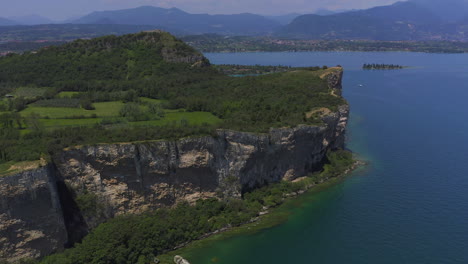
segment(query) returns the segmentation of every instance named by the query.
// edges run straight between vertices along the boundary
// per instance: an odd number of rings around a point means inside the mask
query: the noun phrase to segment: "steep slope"
[[[222,15],[194,14],[190,14],[179,9],[175,8],[167,9],[149,6],[137,7],[139,8],[111,11],[94,12],[79,19],[73,22],[80,24],[91,24],[100,23],[138,25],[150,25],[164,28],[170,30],[175,30],[191,34],[208,33],[215,33],[233,35],[253,35],[270,33],[279,27],[279,23],[258,15],[250,14]]]
[[[6,260],[14,262],[24,258],[37,258],[54,252],[54,251],[63,249],[68,240],[66,227],[53,170],[51,166],[45,166],[14,174],[0,177],[0,261]]]

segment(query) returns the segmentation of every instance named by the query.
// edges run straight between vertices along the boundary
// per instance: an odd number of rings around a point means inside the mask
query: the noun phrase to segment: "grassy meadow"
[[[114,125],[123,125],[135,127],[162,126],[176,122],[186,122],[191,125],[214,124],[221,122],[219,118],[208,112],[188,112],[183,109],[163,109],[164,113],[163,117],[145,121],[128,121],[119,114],[125,103],[121,101],[113,101],[111,102],[101,102],[93,103],[94,110],[89,110],[79,107],[46,107],[33,104],[28,105],[26,109],[22,110],[20,113],[22,117],[27,118],[32,115],[38,115],[41,124],[48,129],[79,126],[91,126],[108,122]],[[144,112],[149,109],[149,104],[156,104],[161,105],[165,101],[142,97],[141,96],[139,106]],[[61,92],[55,98],[70,98],[79,93],[76,92]]]

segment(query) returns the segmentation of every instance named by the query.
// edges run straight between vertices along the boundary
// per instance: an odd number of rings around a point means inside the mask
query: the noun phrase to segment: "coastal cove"
[[[237,235],[210,239],[182,253],[193,264],[220,263],[298,263],[312,260],[317,263],[467,263],[468,255],[464,250],[468,240],[468,196],[466,190],[468,186],[466,155],[463,151],[468,147],[468,141],[464,135],[468,125],[461,121],[466,113],[465,103],[468,93],[465,85],[468,81],[468,55],[456,54],[450,55],[394,52],[376,53],[342,52],[308,52],[302,53],[266,53],[206,54],[213,64],[250,64],[299,66],[332,65],[341,64],[345,70],[343,92],[351,107],[351,119],[348,128],[348,142],[346,146],[370,163],[365,169],[356,171],[352,176],[323,190],[310,192],[278,210],[287,220],[281,224],[254,232],[241,232]],[[394,71],[361,71],[362,64],[375,62],[407,65],[412,68]]]

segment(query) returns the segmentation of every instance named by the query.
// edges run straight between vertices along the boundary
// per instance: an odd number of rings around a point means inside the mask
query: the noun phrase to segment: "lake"
[[[206,54],[213,64],[248,64],[304,66],[341,65],[345,68],[343,95],[351,104],[351,118],[348,127],[347,147],[369,162],[369,166],[356,172],[342,181],[322,191],[305,195],[298,206],[290,206],[288,220],[281,224],[252,234],[240,235],[210,243],[190,254],[191,264],[219,263],[223,264],[294,263],[357,263],[468,263],[468,54],[435,54],[392,52],[369,53],[353,52],[305,52],[301,53],[262,53]],[[397,64],[412,67],[407,69],[390,71],[364,71],[360,68],[365,63]]]

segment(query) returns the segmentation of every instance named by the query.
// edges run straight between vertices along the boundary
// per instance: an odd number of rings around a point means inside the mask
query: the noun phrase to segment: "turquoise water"
[[[252,234],[238,236],[208,244],[194,253],[190,259],[193,264],[218,263],[226,264],[253,263],[360,263],[468,263],[468,102],[468,55],[452,55],[409,53],[322,52],[318,53],[259,53],[237,54],[206,54],[213,63],[282,65],[299,66],[334,65],[339,64],[345,67],[344,86],[344,95],[351,105],[352,115],[348,130],[348,147],[371,162],[369,166],[324,191],[301,198],[300,206],[293,208],[288,221],[275,227]],[[363,71],[359,68],[365,63],[380,63],[405,65],[413,68],[395,71]]]

